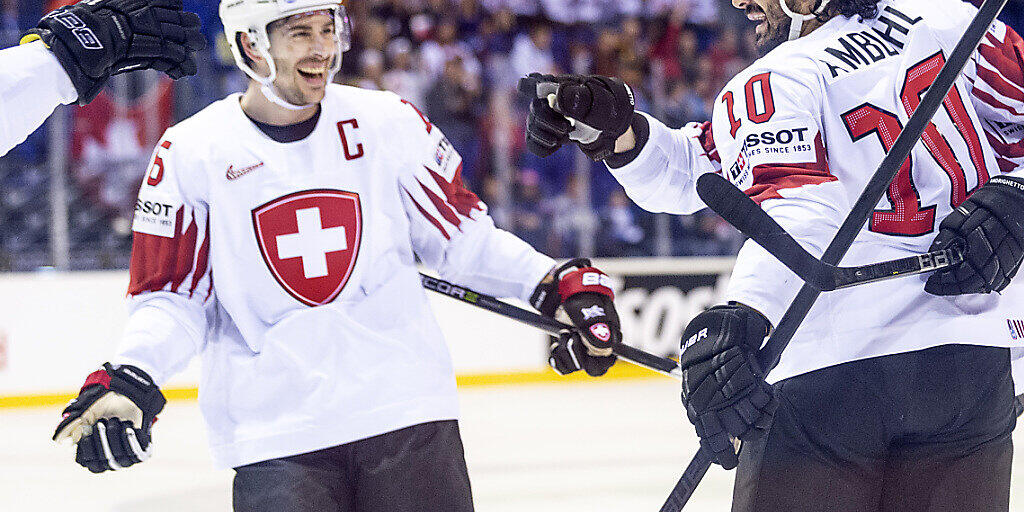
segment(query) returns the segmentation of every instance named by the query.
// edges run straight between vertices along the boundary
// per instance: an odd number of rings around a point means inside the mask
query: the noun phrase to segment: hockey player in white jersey
[[[1019,347],[1024,339],[1024,286],[1011,283],[1024,253],[1024,40],[999,21],[990,30],[842,263],[867,264],[961,244],[967,261],[947,271],[826,293],[817,301],[770,376],[756,364],[756,352],[803,282],[758,245],[748,241],[739,253],[724,303],[698,315],[682,334],[683,402],[702,442],[725,468],[738,467],[732,510],[903,510],[1008,510],[1014,392],[1007,347]],[[646,210],[684,214],[703,208],[693,186],[701,173],[720,172],[752,198],[811,251],[820,256],[978,10],[959,0],[732,0],[756,25],[757,44],[763,56],[731,80],[717,97],[712,122],[673,130],[645,114],[633,113],[627,87],[606,77],[531,75],[523,89],[549,91],[533,102],[527,130],[531,149],[542,155],[573,139],[592,158],[603,159],[634,201]],[[567,117],[596,129],[599,135],[581,133]],[[730,438],[744,441],[739,454]]]
[[[206,47],[200,29],[200,20],[196,14],[182,11],[182,0],[91,0],[58,9],[44,16],[36,27],[25,34],[19,46],[0,51],[0,113],[0,155],[5,154],[38,128],[58,105],[76,102],[82,106],[92,101],[111,75],[144,69],[157,69],[176,79],[197,73],[193,53]]]
[[[233,494],[235,511],[472,511],[471,493],[457,423],[457,399],[451,359],[420,282],[417,260],[446,278],[492,295],[525,299],[550,316],[561,306],[578,328],[553,345],[551,363],[561,373],[580,369],[602,375],[615,360],[611,348],[622,339],[607,278],[583,259],[560,265],[494,225],[481,201],[462,185],[461,158],[437,128],[411,104],[393,94],[331,84],[350,39],[348,18],[339,0],[223,0],[219,11],[237,63],[252,79],[245,94],[233,94],[168,130],[157,148],[137,201],[129,292],[130,314],[122,343],[112,363],[89,376],[77,400],[68,407],[54,437],[77,442],[77,462],[95,472],[124,468],[149,457],[151,424],[165,403],[158,387],[198,354],[204,359],[200,398],[215,464],[236,469]]]

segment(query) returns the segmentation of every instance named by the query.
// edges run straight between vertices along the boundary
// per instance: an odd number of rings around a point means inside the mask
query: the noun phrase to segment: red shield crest
[[[257,242],[266,265],[279,284],[292,296],[308,306],[317,306],[329,303],[336,298],[345,286],[355,265],[360,246],[362,225],[361,208],[358,194],[336,190],[321,189],[297,192],[276,199],[254,209],[252,215]]]

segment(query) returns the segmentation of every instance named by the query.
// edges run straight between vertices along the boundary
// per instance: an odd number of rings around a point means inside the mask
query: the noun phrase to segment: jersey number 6
[[[918,236],[933,232],[936,205],[922,206],[912,175],[912,157],[908,157],[887,190],[887,196],[892,208],[875,210],[870,219],[870,231],[889,235],[904,236]],[[890,150],[904,126],[896,115],[872,104],[864,104],[846,113],[842,117],[853,140],[857,141],[872,134],[878,138],[886,152]],[[968,190],[966,172],[946,139],[932,121],[922,135],[922,140],[930,155],[945,172],[951,183],[950,206],[954,208],[960,205],[974,189]],[[943,101],[944,110],[967,146],[971,161],[977,175],[977,188],[989,179],[980,138],[958,90],[954,87]],[[902,106],[909,117],[917,107],[923,95],[931,85],[945,62],[943,54],[939,52],[908,69],[900,95]]]

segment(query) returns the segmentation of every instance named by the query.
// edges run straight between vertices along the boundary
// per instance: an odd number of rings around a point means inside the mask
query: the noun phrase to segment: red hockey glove
[[[619,320],[613,302],[614,296],[608,276],[592,266],[588,259],[573,259],[552,271],[536,288],[531,298],[532,305],[545,316],[553,317],[560,307],[578,330],[578,336],[572,336],[572,332],[562,336],[551,347],[551,363],[556,370],[564,374],[582,369],[592,376],[602,376],[617,360],[612,348],[622,340]]]

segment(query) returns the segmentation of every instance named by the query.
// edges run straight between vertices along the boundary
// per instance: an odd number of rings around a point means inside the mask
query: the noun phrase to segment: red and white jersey
[[[200,353],[203,359],[200,399],[216,464],[229,467],[330,447],[424,422],[457,417],[455,380],[448,351],[420,283],[416,258],[445,278],[489,294],[526,299],[555,262],[512,235],[495,227],[482,202],[462,185],[460,157],[437,128],[413,106],[392,93],[330,85],[314,132],[302,140],[285,144],[268,138],[243,114],[237,94],[220,101],[166,131],[142,185],[136,209],[130,285],[130,316],[117,361],[139,365],[160,384]]]
[[[0,157],[23,141],[43,123],[58,105],[73,102],[79,97],[70,79],[56,58],[41,41],[0,50],[0,69],[4,70],[0,75]]]
[[[783,44],[733,78],[717,97],[712,123],[673,131],[651,118],[651,138],[637,159],[613,172],[639,206],[655,211],[690,213],[703,207],[694,189],[695,179],[704,172],[720,172],[756,201],[811,252],[820,257],[975,14],[976,8],[959,0],[881,0],[879,16],[873,19],[835,17],[805,37]],[[992,176],[1002,172],[1024,176],[1024,41],[1006,25],[996,22],[841,264],[860,265],[927,252],[942,219]],[[1024,347],[1024,285],[1015,282],[1001,294],[937,297],[923,292],[924,274],[822,294],[771,375],[773,381],[848,361],[954,343]],[[759,246],[749,241],[741,250],[725,297],[755,307],[777,325],[803,282]]]

